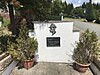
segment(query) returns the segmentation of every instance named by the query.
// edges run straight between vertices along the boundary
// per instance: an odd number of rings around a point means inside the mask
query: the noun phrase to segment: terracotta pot
[[[90,63],[86,65],[78,63],[79,62],[75,62],[75,69],[80,72],[83,73],[85,73],[86,72],[90,65]]]
[[[23,63],[24,68],[28,70],[28,69],[32,68],[35,63],[36,62],[32,59],[33,60],[24,60]]]

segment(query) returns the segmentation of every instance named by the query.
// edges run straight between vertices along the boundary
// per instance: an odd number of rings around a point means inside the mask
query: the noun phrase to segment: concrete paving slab
[[[63,64],[59,63],[61,64],[57,63],[49,63],[41,62],[35,65],[35,66],[28,70],[24,69],[25,68],[19,69],[18,68],[18,67],[15,68],[10,75],[93,75],[91,71],[88,69],[86,73],[80,73],[73,69],[73,67],[68,64]]]

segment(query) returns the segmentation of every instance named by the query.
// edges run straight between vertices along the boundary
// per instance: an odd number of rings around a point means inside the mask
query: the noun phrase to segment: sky
[[[83,4],[83,2],[89,2],[89,0],[63,0],[61,1],[66,1],[68,3],[73,3],[74,7],[75,7],[79,6]],[[92,3],[100,3],[100,0],[92,0]]]

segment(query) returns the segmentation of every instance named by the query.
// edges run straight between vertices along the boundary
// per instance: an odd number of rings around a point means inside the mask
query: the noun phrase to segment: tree
[[[5,3],[5,6],[8,4],[9,11],[11,24],[9,28],[10,28],[10,29],[13,33],[15,35],[17,30],[15,29],[18,29],[19,26],[15,25],[19,23],[16,23],[17,21],[18,22],[23,18],[25,18],[27,20],[27,24],[28,26],[27,27],[31,29],[33,29],[34,25],[33,27],[33,22],[31,21],[36,20],[42,21],[47,19],[47,15],[49,15],[51,11],[50,7],[52,0],[1,0],[0,2],[2,3],[0,4]],[[18,10],[20,14],[20,18],[17,19],[16,18],[14,14],[13,9],[16,8],[17,6],[17,12]],[[19,7],[22,6],[24,7]],[[15,19],[16,21],[15,23]]]
[[[17,1],[15,0],[0,0],[0,1],[2,5],[3,10],[6,11],[7,10],[7,6],[8,6],[10,19],[10,30],[11,28],[13,32],[12,32],[14,35],[16,28],[13,26],[15,25],[15,21],[13,8],[14,4],[13,1]]]
[[[72,16],[72,13],[71,13],[74,8],[72,3],[67,5],[67,11],[66,9],[67,13],[66,11],[67,15],[68,16],[70,16],[68,17]]]
[[[96,23],[99,23],[100,25],[100,9],[98,10],[96,10]]]
[[[0,5],[3,10],[7,10],[7,3],[8,5],[9,10],[10,20],[11,24],[14,24],[14,20],[13,9],[13,5],[11,3],[12,0],[0,0]]]
[[[87,5],[86,10],[86,20],[89,21],[93,21],[95,18],[96,17],[95,14],[93,6],[91,2],[91,0],[90,1]]]
[[[0,1],[0,8],[4,10],[5,11],[7,11],[7,8],[5,4],[7,3],[4,1]]]
[[[37,0],[39,1],[35,0],[34,0],[34,4],[33,8],[35,20],[43,21],[48,19],[48,15],[50,15],[51,11],[51,4],[52,4],[51,0]]]
[[[63,3],[64,5],[63,11],[64,9],[63,13],[66,14],[67,12],[67,6],[68,6],[66,1]]]
[[[94,9],[97,9],[97,6],[94,2],[93,5]]]
[[[54,0],[52,4],[51,13],[53,15],[59,16],[59,15],[62,11],[62,1],[60,0]]]
[[[100,8],[100,4],[98,2],[96,5],[96,9],[99,10]]]
[[[72,10],[73,16],[80,17],[84,18],[85,17],[84,10],[84,9],[80,7],[77,7]]]
[[[86,8],[86,6],[85,1],[82,5],[82,8]]]
[[[44,21],[47,17],[48,14],[50,14],[50,6],[51,6],[51,2],[52,0],[19,0],[20,3],[21,3],[21,5],[23,5],[23,8],[20,8],[22,15],[25,17],[28,18],[28,21],[29,21],[29,18],[31,20],[32,19],[32,20],[39,20],[39,21]],[[30,15],[31,15],[31,16]],[[29,17],[30,16],[30,17]]]

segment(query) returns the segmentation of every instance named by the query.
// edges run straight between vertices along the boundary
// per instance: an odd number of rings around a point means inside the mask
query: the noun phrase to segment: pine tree
[[[85,1],[82,5],[82,8],[86,8],[86,6]]]
[[[59,16],[59,15],[62,11],[62,1],[60,0],[54,0],[52,4],[51,13],[53,15]]]
[[[87,21],[91,21],[95,20],[96,16],[95,17],[94,7],[93,9],[92,1],[90,0],[91,1],[87,4],[86,11],[86,19]]]
[[[72,3],[70,4],[68,4],[67,9],[67,14],[69,17],[73,15],[71,13],[73,9],[74,8]]]

